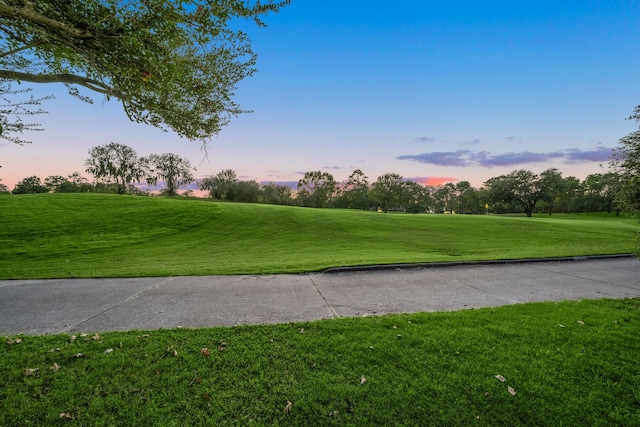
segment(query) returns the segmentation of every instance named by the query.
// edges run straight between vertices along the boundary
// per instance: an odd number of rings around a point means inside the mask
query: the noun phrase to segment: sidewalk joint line
[[[328,302],[325,297],[319,289],[317,285],[313,279],[311,275],[308,275],[309,279],[315,288],[316,290],[323,300],[326,306],[329,310],[330,311],[333,318],[336,319],[340,317]]]
[[[96,314],[73,325],[68,326],[56,333],[64,333],[76,328],[83,324],[104,314],[128,302],[138,298],[140,296],[150,291],[159,287],[164,284],[169,282],[175,279],[175,277],[169,277],[154,285],[124,299],[99,313]]]

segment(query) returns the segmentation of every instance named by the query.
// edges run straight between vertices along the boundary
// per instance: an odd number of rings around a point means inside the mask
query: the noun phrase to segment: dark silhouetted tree
[[[147,173],[147,181],[149,184],[156,185],[160,179],[166,184],[166,188],[160,193],[168,196],[176,196],[180,186],[192,183],[194,179],[192,172],[193,169],[188,159],[183,158],[176,154],[170,153],[152,154],[141,159]]]
[[[13,194],[43,193],[48,193],[49,189],[43,185],[40,178],[36,176],[30,176],[18,182],[12,191]]]
[[[316,171],[311,172],[306,172],[303,178],[299,180],[297,187],[299,201],[304,206],[319,208],[323,208],[327,206],[337,190],[337,185],[332,175],[326,172]]]

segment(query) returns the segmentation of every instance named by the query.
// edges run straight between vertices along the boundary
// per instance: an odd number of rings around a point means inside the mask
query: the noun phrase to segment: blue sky
[[[208,144],[206,157],[201,145],[151,127],[130,123],[115,101],[104,103],[97,95],[93,106],[67,96],[63,87],[47,86],[35,87],[37,94],[55,93],[57,98],[44,104],[49,113],[40,120],[46,131],[28,135],[34,143],[21,147],[8,143],[0,143],[0,178],[11,188],[21,177],[84,172],[84,160],[90,147],[116,141],[133,147],[141,154],[172,152],[187,158],[197,167],[196,177],[204,177],[230,167],[243,179],[283,182],[297,181],[305,171],[320,170],[332,173],[337,180],[345,180],[354,169],[362,169],[372,181],[385,172],[395,172],[409,178],[429,178],[429,183],[465,179],[478,188],[485,180],[520,168],[539,172],[552,166],[581,179],[606,167],[609,152],[621,137],[638,128],[636,123],[625,120],[640,101],[640,1],[626,0],[593,1],[585,0],[526,1],[418,0],[293,0],[291,5],[266,18],[267,29],[246,25],[258,56],[258,73],[239,84],[236,99],[242,107],[255,111],[237,118]]]

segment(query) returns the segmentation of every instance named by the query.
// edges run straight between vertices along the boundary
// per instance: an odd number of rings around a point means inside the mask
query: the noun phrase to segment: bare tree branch
[[[18,48],[5,52],[0,53],[0,58],[2,58],[10,56],[22,51],[30,49],[38,45],[36,44],[29,44]]]
[[[67,73],[55,74],[37,74],[27,73],[10,70],[0,70],[0,79],[6,79],[22,81],[26,81],[34,83],[64,83],[80,85],[99,93],[120,98],[125,98],[124,94],[119,93],[109,86],[99,81],[85,77]]]

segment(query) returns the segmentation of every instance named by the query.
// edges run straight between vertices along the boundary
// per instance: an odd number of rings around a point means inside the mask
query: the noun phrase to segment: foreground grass
[[[528,304],[448,313],[432,313],[318,321],[310,323],[224,328],[118,332],[72,337],[68,335],[6,337],[0,345],[0,425],[121,425],[388,425],[640,425],[640,367],[636,361],[640,346],[640,299]]]
[[[401,263],[553,257],[626,253],[633,251],[637,221],[611,216],[568,215],[541,216],[532,218],[488,216],[384,214],[349,210],[313,209],[279,206],[220,203],[198,200],[134,197],[95,194],[49,194],[0,197],[0,278],[122,277],[141,276],[290,273],[315,271],[337,266]]]

